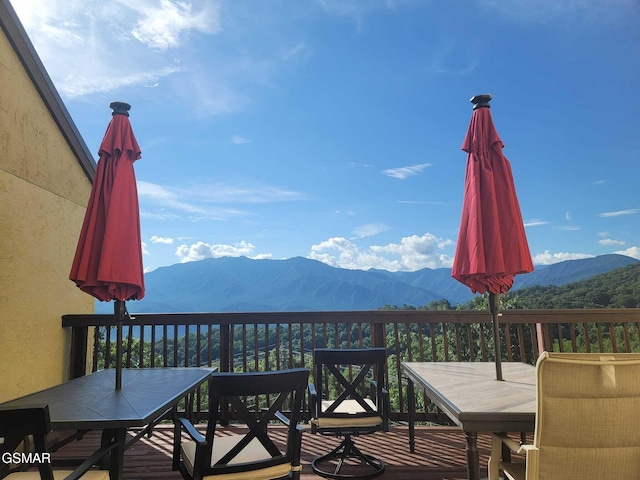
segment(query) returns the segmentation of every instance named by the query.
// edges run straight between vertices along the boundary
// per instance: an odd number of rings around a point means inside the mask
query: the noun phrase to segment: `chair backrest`
[[[537,412],[534,444],[539,448],[538,475],[539,479],[556,478],[583,480],[611,478],[620,479],[638,479],[640,475],[640,354],[585,354],[544,352],[539,358],[537,364]]]
[[[387,353],[385,348],[371,348],[367,349],[314,349],[314,383],[319,396],[318,405],[311,414],[321,421],[316,425],[332,428],[339,428],[343,419],[345,424],[355,428],[359,426],[365,429],[372,426],[379,430],[379,424],[369,424],[365,421],[347,421],[356,418],[381,418],[383,430],[388,430],[388,395],[385,384],[385,376]]]
[[[297,427],[301,417],[303,396],[308,384],[309,370],[305,368],[253,373],[214,373],[210,379],[209,388],[210,396],[209,409],[210,415],[206,435],[207,444],[213,447],[207,451],[205,464],[199,466],[205,476],[210,475],[230,473],[239,473],[293,463],[301,432]],[[246,424],[248,431],[226,454],[211,464],[212,451],[216,451],[216,441],[222,441],[215,434],[219,420],[225,421],[229,413],[234,413],[239,422]],[[281,451],[270,434],[269,424],[275,420],[283,418],[288,422],[286,448]],[[262,452],[268,452],[262,459],[248,462],[244,456],[248,445],[250,449],[258,446]],[[228,402],[232,412],[221,411],[222,402]],[[284,418],[282,411],[289,410],[288,417]],[[259,395],[262,401],[256,402]]]
[[[6,409],[0,407],[0,437],[4,438],[0,446],[0,451],[6,459],[14,453],[21,456],[14,460],[11,456],[13,463],[30,463],[37,464],[42,480],[53,480],[53,476],[47,444],[46,437],[51,430],[50,423],[49,409],[47,405],[35,405],[27,407]],[[16,451],[21,442],[30,434],[33,439],[34,451],[23,455]]]

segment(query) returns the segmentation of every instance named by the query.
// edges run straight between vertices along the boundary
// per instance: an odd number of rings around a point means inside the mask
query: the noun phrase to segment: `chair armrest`
[[[197,443],[203,443],[207,440],[199,433],[190,421],[186,418],[179,418],[177,421],[187,434]]]
[[[383,419],[383,431],[389,431],[389,423],[390,401],[389,392],[385,387],[381,388],[381,398],[378,398],[378,381],[372,380],[370,388],[370,394],[371,398],[375,399],[376,406],[378,404],[379,411]]]
[[[309,399],[309,413],[312,418],[317,418],[318,414],[317,408],[318,404],[318,396],[316,388],[313,383],[308,383]]]
[[[501,433],[499,434],[493,434],[493,437],[499,439],[501,443],[507,447],[511,451],[516,454],[520,454],[524,453],[519,450],[524,446],[510,438],[505,434]]]
[[[278,410],[274,414],[275,417],[284,424],[288,426],[290,425],[290,419],[283,414],[283,413]]]
[[[101,460],[104,456],[110,453],[114,449],[119,446],[119,442],[114,440],[109,443],[100,447],[100,448],[93,453],[69,474],[64,480],[75,480],[79,479]],[[124,445],[122,445],[123,449]]]
[[[491,452],[488,463],[489,480],[497,480],[499,477],[499,468],[509,472],[511,463],[503,461],[502,456],[502,447],[505,446],[513,453],[521,455],[525,455],[526,469],[526,478],[538,478],[537,474],[538,464],[538,455],[539,449],[533,445],[527,444],[521,444],[513,440],[503,433],[498,434],[492,434],[492,443]]]

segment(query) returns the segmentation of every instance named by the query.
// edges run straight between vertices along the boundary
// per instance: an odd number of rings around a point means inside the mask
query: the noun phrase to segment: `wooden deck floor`
[[[358,437],[355,442],[361,450],[384,460],[387,465],[385,474],[378,478],[393,480],[449,480],[466,478],[465,437],[457,427],[416,427],[416,453],[410,454],[408,448],[408,431],[406,426],[392,426],[390,432]],[[124,466],[124,480],[181,480],[180,474],[171,470],[171,459],[173,432],[171,425],[161,425],[156,428],[152,437],[139,440],[126,452]],[[302,446],[303,480],[319,479],[311,470],[310,462],[314,457],[328,451],[333,445],[337,445],[337,440],[305,432]],[[70,443],[55,454],[54,458],[85,456],[99,444],[99,432],[89,432],[82,441]],[[479,434],[478,439],[482,474],[486,476],[486,466],[489,450],[490,436]],[[243,427],[226,427],[230,429],[237,429]]]

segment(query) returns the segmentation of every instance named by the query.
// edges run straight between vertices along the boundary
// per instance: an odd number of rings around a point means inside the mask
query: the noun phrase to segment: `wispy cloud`
[[[445,205],[448,203],[446,202],[441,201],[421,200],[398,200],[397,203],[405,204],[418,205]]]
[[[248,210],[242,210],[235,207],[227,207],[226,204],[254,204],[291,201],[306,200],[306,195],[300,192],[267,185],[241,186],[216,182],[185,186],[166,186],[138,180],[137,185],[142,210],[147,218],[173,218],[184,215],[192,221],[209,220],[220,220],[249,214]]]
[[[220,31],[219,14],[219,4],[214,2],[187,3],[183,2],[136,0],[70,2],[63,0],[33,0],[26,2],[14,2],[14,6],[48,72],[61,95],[67,99],[96,93],[113,91],[124,86],[143,86],[156,84],[160,78],[168,77],[184,69],[173,57],[160,55],[155,52],[178,48],[192,30],[214,35]]]
[[[389,226],[383,223],[369,223],[371,224],[362,225],[355,228],[353,232],[356,238],[363,238],[373,236],[388,230]]]
[[[291,48],[283,53],[282,59],[288,61],[296,59],[308,59],[311,55],[311,49],[303,40]]]
[[[523,222],[525,227],[529,227],[538,226],[544,225],[550,223],[547,221],[545,221],[537,219],[530,219],[532,220],[525,221]]]
[[[545,252],[534,255],[532,259],[534,264],[547,265],[556,263],[568,260],[574,260],[579,259],[590,258],[594,257],[594,255],[582,253],[572,253],[564,252],[552,253],[548,250],[543,251]]]
[[[231,142],[234,144],[239,145],[251,143],[251,140],[248,139],[244,137],[238,135],[234,135],[233,137],[232,135]]]
[[[180,46],[183,36],[192,31],[212,34],[219,33],[222,29],[220,23],[220,4],[213,2],[204,2],[201,9],[195,10],[192,3],[184,2],[175,2],[168,0],[160,0],[160,2],[152,2],[148,0],[120,0],[117,2],[127,7],[134,13],[135,23],[131,30],[132,36],[150,48],[162,51]]]
[[[640,209],[626,209],[628,210],[623,210],[610,212],[606,212],[598,214],[597,216],[606,218],[609,217],[616,217],[625,215],[629,215],[636,214],[640,212]]]
[[[602,245],[612,245],[621,246],[626,244],[626,242],[607,238],[608,239],[602,239],[597,243],[600,243]]]
[[[590,0],[573,0],[569,1],[543,0],[532,1],[528,0],[480,0],[481,5],[501,13],[515,20],[528,23],[544,23],[560,19],[564,20],[563,25],[586,25],[596,22],[608,22],[626,14],[630,15],[637,14],[637,2],[633,0],[615,0],[608,2],[594,2]]]
[[[421,173],[428,167],[433,165],[429,163],[424,163],[420,164],[392,169],[387,169],[382,171],[383,174],[393,178],[401,179],[405,179],[411,176],[417,175]]]
[[[568,225],[570,226],[562,226],[556,227],[560,230],[567,231],[577,231],[582,230],[582,227],[578,226],[572,226]]]
[[[476,68],[479,62],[478,46],[473,45],[459,46],[455,40],[451,39],[447,43],[436,49],[432,61],[432,69],[435,73],[442,74],[464,75],[473,72]]]

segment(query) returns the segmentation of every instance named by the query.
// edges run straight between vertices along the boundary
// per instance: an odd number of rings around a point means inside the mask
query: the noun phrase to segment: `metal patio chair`
[[[307,387],[309,369],[300,368],[288,370],[253,373],[213,373],[209,385],[209,415],[206,433],[203,437],[187,418],[176,419],[174,442],[174,469],[178,470],[186,480],[236,480],[300,478],[301,465],[300,460],[302,428],[298,423],[300,419],[303,395]],[[246,434],[216,434],[219,422],[227,423],[228,415],[234,415],[249,428]],[[278,446],[270,434],[272,421],[287,424],[286,447]],[[255,408],[258,396],[269,404],[264,408]],[[287,418],[281,411],[284,405],[290,407],[291,413]],[[191,438],[187,441],[182,441],[182,431]],[[230,406],[230,411],[226,410],[226,401]]]
[[[314,349],[314,383],[309,384],[309,409],[311,417],[312,433],[335,436],[343,439],[338,446],[327,454],[316,457],[312,462],[312,468],[316,474],[331,479],[354,478],[369,479],[381,475],[385,469],[385,462],[359,450],[352,437],[379,432],[389,431],[389,395],[385,385],[385,370],[387,354],[385,348],[372,348],[368,349]]]

